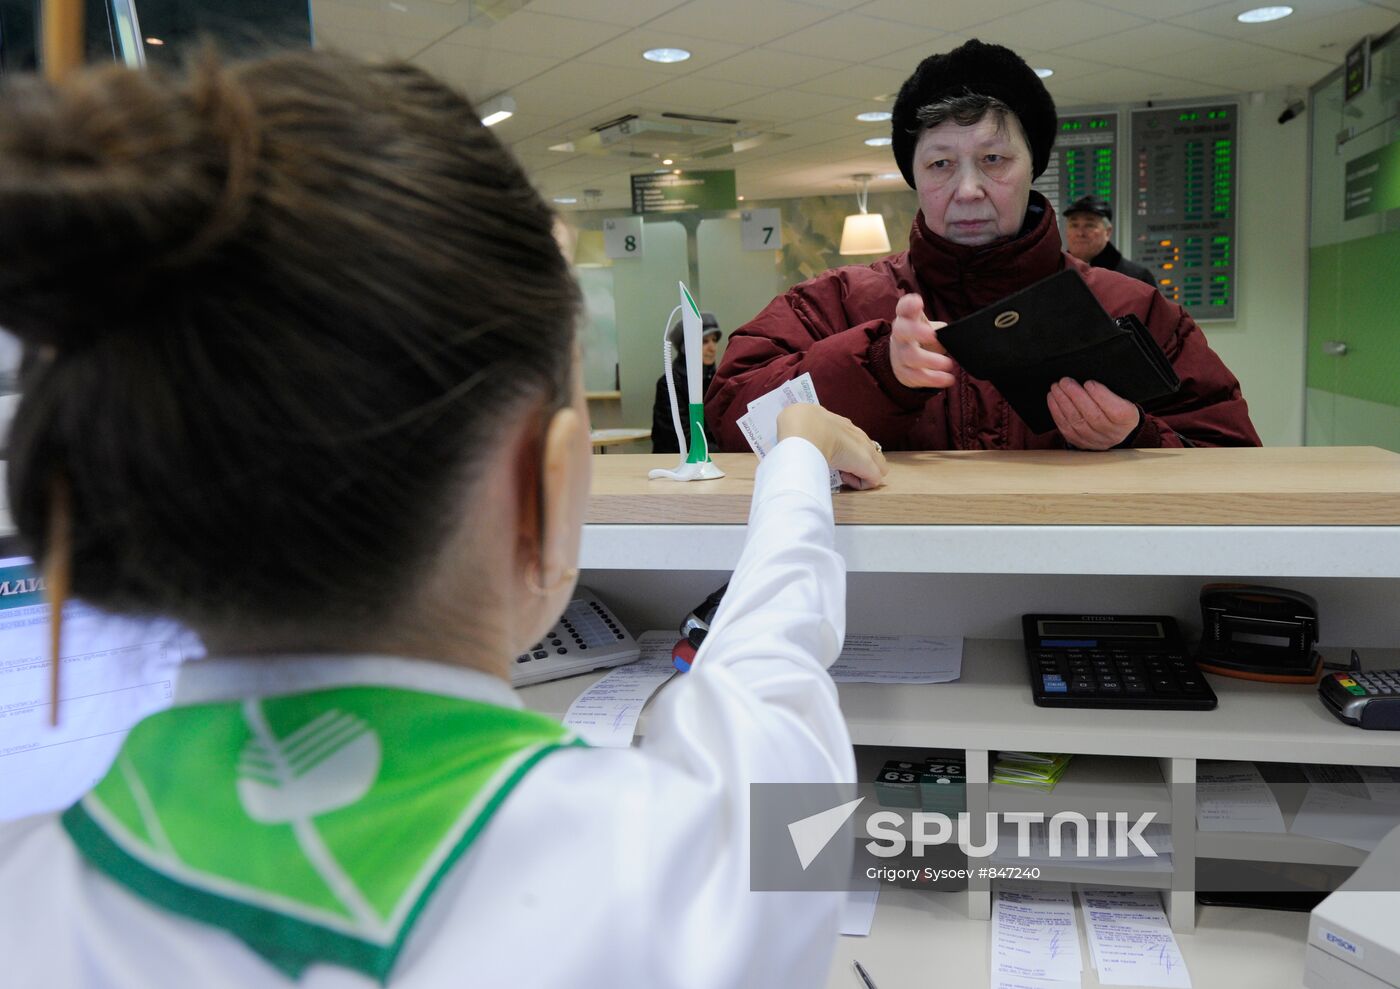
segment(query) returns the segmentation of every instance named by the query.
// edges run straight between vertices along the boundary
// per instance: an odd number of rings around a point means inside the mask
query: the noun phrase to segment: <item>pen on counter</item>
[[[878,989],[870,976],[858,961],[853,961],[854,969],[865,989]]]

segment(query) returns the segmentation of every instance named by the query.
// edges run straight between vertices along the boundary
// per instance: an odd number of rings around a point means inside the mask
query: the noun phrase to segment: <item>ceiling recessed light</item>
[[[744,201],[745,197],[743,195],[739,195],[736,197],[738,201]]]
[[[576,197],[570,196],[553,196],[553,202],[560,204],[576,204],[578,200]]]
[[[1293,13],[1293,8],[1288,6],[1265,6],[1251,9],[1237,15],[1237,21],[1244,23],[1262,23],[1280,19]]]
[[[871,123],[889,121],[892,117],[892,113],[885,111],[869,111],[859,113],[855,116],[858,121]]]
[[[672,174],[678,175],[682,174],[682,170],[680,169],[673,169]]]
[[[1051,77],[1054,73],[1053,69],[1041,67],[1034,70],[1038,77],[1042,78],[1042,79]]]
[[[657,48],[644,51],[642,57],[649,61],[667,64],[685,61],[691,57],[691,52],[680,48]]]
[[[903,177],[902,173],[898,172],[886,172],[878,175],[877,178],[881,180],[887,180],[902,179]]]
[[[674,164],[673,159],[668,158],[662,160],[662,164],[667,166]]]
[[[166,43],[161,39],[157,37],[148,37],[144,39],[147,44],[154,46],[162,46]]]
[[[888,146],[892,144],[892,137],[873,137],[865,140],[864,143],[869,146],[878,147]]]
[[[482,103],[478,108],[482,124],[488,127],[494,126],[512,117],[516,109],[516,102],[510,95],[501,94]]]

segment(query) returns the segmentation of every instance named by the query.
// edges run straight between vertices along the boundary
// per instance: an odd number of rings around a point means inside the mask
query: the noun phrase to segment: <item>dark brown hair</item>
[[[28,77],[5,83],[0,98],[0,324],[24,339],[30,356],[10,440],[9,498],[20,535],[41,559],[52,490],[59,477],[72,486],[74,595],[116,611],[168,615],[193,624],[328,622],[343,630],[369,625],[390,611],[459,521],[467,480],[505,422],[537,404],[551,410],[567,400],[578,292],[551,232],[553,217],[517,164],[462,97],[410,65],[373,66],[316,51],[224,64],[207,52],[182,76],[165,76],[112,68],[83,73],[55,88]]]

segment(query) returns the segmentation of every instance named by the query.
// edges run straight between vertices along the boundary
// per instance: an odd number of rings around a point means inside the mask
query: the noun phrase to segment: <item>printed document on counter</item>
[[[1203,831],[1232,831],[1283,834],[1286,829],[1277,800],[1257,767],[1251,762],[1203,761],[1198,763],[1196,787],[1198,828]]]
[[[1071,891],[1067,886],[1027,884],[1007,884],[996,887],[992,908],[991,986],[995,989],[1016,986],[1055,987],[1080,985],[1082,968],[1077,921]]]
[[[1166,989],[1191,989],[1191,979],[1156,891],[1079,886],[1079,894],[1085,918],[1091,957],[1102,985],[1156,987]]]
[[[830,670],[833,680],[839,683],[863,682],[878,683],[937,683],[954,681],[960,678],[963,647],[962,637],[936,637],[912,635],[864,635],[847,633],[842,652]]]

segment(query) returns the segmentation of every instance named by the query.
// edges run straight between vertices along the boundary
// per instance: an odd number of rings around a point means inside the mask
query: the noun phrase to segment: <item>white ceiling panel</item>
[[[907,77],[908,71],[865,65],[852,65],[797,84],[793,88],[804,91],[864,100],[872,100],[881,95],[897,91]]]
[[[792,87],[799,83],[845,68],[848,63],[827,59],[816,58],[770,49],[753,48],[714,65],[697,71],[696,75],[765,86],[778,89]]]
[[[970,40],[971,35],[957,34],[940,35],[930,32],[927,36],[919,37],[919,30],[910,30],[910,37],[915,42],[909,47],[874,60],[870,64],[899,70],[908,75],[929,55],[951,51]]]
[[[861,63],[877,59],[910,46],[912,40],[910,25],[856,14],[843,14],[766,43],[765,47],[803,54]],[[929,32],[930,36],[940,32]]]
[[[1017,52],[1034,68],[1052,68],[1054,75],[1044,80],[1053,93],[1057,81],[1062,82],[1099,72],[1111,66],[1107,62],[1089,60],[1064,54],[1062,50],[1051,52],[1044,52],[1029,50]]]
[[[528,5],[528,10],[538,13],[554,14],[626,26],[636,26],[659,16],[684,4],[687,0],[533,0]]]
[[[1145,18],[1093,5],[1082,0],[1054,0],[1018,14],[980,25],[975,33],[983,41],[1002,44],[1015,50],[1020,48],[1046,50],[1103,37],[1147,23]]]
[[[1093,85],[1094,92],[1107,94],[1105,101],[1110,103],[1172,98],[1182,89],[1183,81],[1167,76],[1120,68],[1111,68],[1079,81],[1084,85]]]
[[[1137,66],[1145,71],[1176,76],[1183,79],[1195,79],[1210,71],[1225,68],[1246,68],[1275,61],[1281,56],[1279,51],[1258,45],[1214,39],[1185,51],[1143,58]]]
[[[1079,42],[1058,48],[1054,52],[1115,66],[1132,68],[1147,60],[1182,51],[1188,51],[1216,40],[1214,36],[1164,23],[1150,23],[1095,40]]]
[[[1326,17],[1290,24],[1285,20],[1275,29],[1260,36],[1258,44],[1295,53],[1325,59],[1333,64],[1341,64],[1346,49],[1365,36],[1381,34],[1400,24],[1400,14],[1383,8],[1365,6],[1335,13]]]
[[[649,26],[662,31],[673,31],[685,36],[759,45],[836,15],[831,10],[811,5],[781,0],[693,0],[686,4],[649,22]]]
[[[381,6],[383,30],[398,37],[415,40],[425,44],[442,39],[465,23],[470,9],[467,5],[445,5],[427,0],[394,0]]]
[[[752,46],[688,37],[647,27],[643,27],[623,34],[578,56],[579,61],[627,68],[654,65],[658,69],[677,77],[687,75],[749,49]],[[693,57],[683,62],[660,65],[642,59],[642,52],[659,47],[677,47],[690,51]]]
[[[547,57],[516,54],[471,48],[439,42],[420,53],[413,61],[477,98],[489,97],[550,71],[558,65],[556,61]],[[542,109],[522,105],[520,109],[525,112],[546,112]]]
[[[736,116],[731,108],[746,101],[771,95],[770,91],[759,86],[693,76],[684,77],[652,87],[638,97],[637,104],[646,109],[667,110],[683,110],[687,112],[725,116]],[[766,119],[778,117],[768,114],[752,114]]]
[[[450,43],[516,53],[541,55],[561,61],[583,53],[625,33],[625,28],[612,24],[537,13],[525,8],[496,23],[482,17],[458,28],[445,38]]]
[[[844,107],[856,106],[854,101],[843,97],[803,92],[795,90],[779,90],[724,106],[725,114],[774,120],[784,122],[783,130],[790,130],[793,122],[823,115]],[[854,119],[855,110],[851,110],[847,122],[852,125],[859,125]]]
[[[1047,0],[941,0],[937,3],[926,0],[874,0],[856,10],[860,15],[887,19],[909,25],[945,32],[965,32],[968,28],[1011,15],[1018,14],[1042,5]]]
[[[1154,0],[1149,4],[1145,4],[1140,0],[1093,0],[1098,5],[1108,7],[1129,13],[1140,14],[1163,20],[1222,5],[1220,0]],[[1242,3],[1235,6],[1236,12],[1247,9],[1250,3]]]
[[[1223,65],[1201,73],[1200,80],[1208,84],[1216,84],[1223,88],[1237,92],[1246,92],[1276,87],[1291,86],[1300,89],[1309,85],[1331,70],[1328,66],[1305,56],[1290,55],[1271,62],[1244,68]]]

